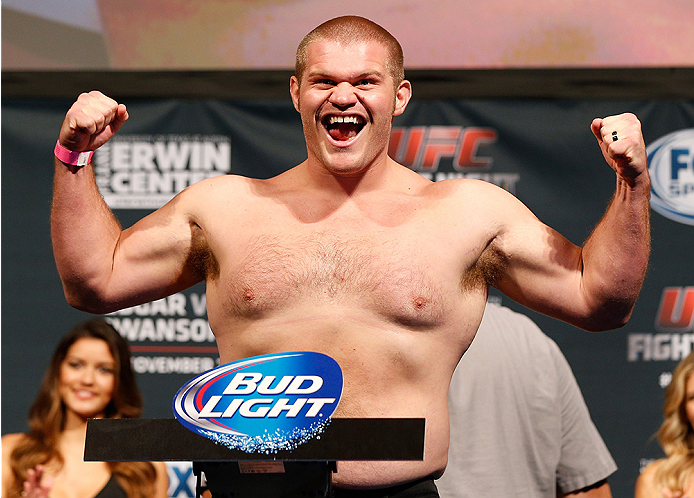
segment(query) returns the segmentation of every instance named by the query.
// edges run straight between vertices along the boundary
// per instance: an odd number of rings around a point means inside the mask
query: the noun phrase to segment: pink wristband
[[[66,164],[81,167],[85,166],[91,161],[94,151],[74,152],[62,146],[58,139],[54,151],[55,156],[62,162]]]

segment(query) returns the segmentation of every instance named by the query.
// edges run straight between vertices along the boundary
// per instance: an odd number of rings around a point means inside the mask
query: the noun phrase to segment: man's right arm
[[[128,229],[124,231],[98,191],[92,166],[77,167],[66,164],[55,158],[54,188],[51,215],[51,233],[54,255],[67,300],[73,307],[94,313],[104,313],[160,298],[196,283],[200,278],[186,268],[195,237],[201,237],[201,232],[192,221],[180,196]],[[126,107],[95,91],[80,96],[67,113],[60,131],[59,141],[62,146],[74,152],[95,150],[112,138],[128,117]]]

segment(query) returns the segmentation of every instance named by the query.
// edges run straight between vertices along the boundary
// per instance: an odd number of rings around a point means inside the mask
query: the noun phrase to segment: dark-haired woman
[[[29,411],[29,432],[2,436],[2,496],[8,498],[22,497],[35,498],[166,498],[168,485],[166,469],[164,463],[136,462],[87,462],[83,460],[87,419],[92,418],[136,418],[142,414],[142,401],[130,363],[130,353],[126,342],[114,328],[102,319],[94,319],[76,326],[61,340],[54,353],[38,394]]]

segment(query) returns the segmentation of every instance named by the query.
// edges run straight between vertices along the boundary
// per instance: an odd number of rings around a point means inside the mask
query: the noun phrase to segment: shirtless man
[[[387,157],[392,119],[404,111],[412,94],[410,83],[403,79],[402,52],[396,40],[380,27],[362,18],[347,17],[329,21],[307,36],[298,49],[296,75],[290,79],[290,94],[304,125],[308,160],[276,177],[264,181],[229,175],[208,179],[187,188],[166,205],[124,231],[100,197],[90,165],[79,169],[56,159],[52,220],[53,251],[69,303],[84,311],[103,313],[165,297],[201,281],[206,281],[208,317],[224,363],[259,354],[301,350],[319,351],[336,359],[343,369],[346,387],[336,417],[426,417],[425,458],[420,462],[341,462],[333,480],[337,488],[367,489],[394,486],[441,474],[446,465],[449,434],[447,392],[452,373],[480,323],[490,284],[528,307],[589,330],[613,329],[627,322],[642,284],[649,254],[649,178],[639,120],[628,114],[594,120],[591,126],[607,162],[616,172],[616,195],[602,220],[582,248],[574,245],[540,221],[511,194],[486,182],[457,179],[433,183]],[[91,151],[107,142],[128,118],[126,107],[97,92],[81,95],[68,112],[59,134],[59,144],[72,151]]]

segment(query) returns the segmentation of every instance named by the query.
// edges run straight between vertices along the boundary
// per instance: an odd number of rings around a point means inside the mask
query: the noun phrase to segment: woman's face
[[[685,409],[687,418],[689,422],[690,426],[694,428],[694,374],[690,373],[687,379],[685,386]]]
[[[115,386],[115,361],[106,342],[100,339],[88,337],[84,337],[77,340],[69,349],[60,367],[59,394],[68,411],[72,412],[82,418],[97,418],[103,416],[106,407],[111,400]]]

